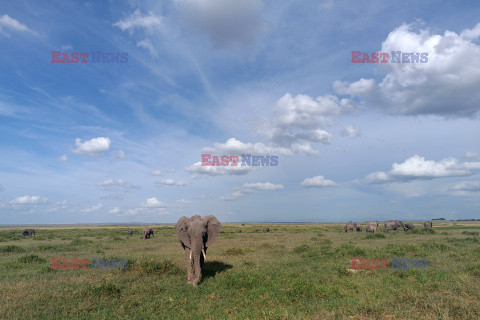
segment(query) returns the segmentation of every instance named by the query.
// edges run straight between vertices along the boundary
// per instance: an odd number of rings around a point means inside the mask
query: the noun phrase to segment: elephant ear
[[[178,237],[178,238],[184,247],[188,247],[191,248],[190,238],[188,234],[188,228],[187,223],[189,219],[185,216],[184,216],[180,218],[175,226],[175,230]]]
[[[221,227],[221,225],[217,218],[212,215],[208,215],[203,218],[207,225],[207,230],[205,246],[207,249],[214,242],[215,238],[219,235]]]

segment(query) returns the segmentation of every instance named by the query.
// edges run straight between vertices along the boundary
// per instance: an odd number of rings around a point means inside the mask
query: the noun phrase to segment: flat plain
[[[105,227],[36,227],[36,237],[22,238],[22,228],[0,228],[0,319],[359,319],[480,319],[480,222],[443,221],[434,223],[433,229],[424,229],[422,222],[413,222],[417,230],[384,233],[382,223],[376,235],[363,232],[344,232],[342,223],[297,224],[224,224],[220,235],[208,250],[201,283],[196,288],[186,284],[186,269],[184,252],[177,239],[172,225],[153,225],[155,237],[143,241],[140,226]],[[351,257],[374,259],[390,259],[395,256],[407,259],[428,259],[428,269],[373,269],[351,272]],[[99,257],[110,259],[128,259],[128,269],[51,269],[52,257],[67,259],[89,259]],[[271,232],[261,232],[267,226]],[[135,231],[132,236],[127,235],[129,230]],[[366,223],[360,223],[364,231]]]

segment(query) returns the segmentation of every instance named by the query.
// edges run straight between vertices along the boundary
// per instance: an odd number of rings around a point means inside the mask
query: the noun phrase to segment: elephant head
[[[212,244],[220,232],[221,224],[213,215],[210,215],[203,217],[196,215],[189,218],[184,216],[180,218],[175,226],[176,233],[181,244],[185,251],[186,256],[188,280],[187,283],[192,284],[196,286],[202,277],[202,271],[203,263],[206,257],[207,248]]]

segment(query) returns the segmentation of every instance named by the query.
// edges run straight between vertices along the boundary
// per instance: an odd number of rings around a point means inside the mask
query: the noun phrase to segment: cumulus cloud
[[[393,114],[412,115],[425,114],[452,117],[466,117],[478,114],[480,110],[480,96],[478,92],[480,85],[480,48],[478,41],[480,34],[480,23],[472,29],[467,29],[458,34],[451,31],[445,31],[443,35],[439,34],[434,34],[429,30],[415,30],[414,24],[404,24],[391,32],[383,43],[380,52],[386,52],[391,55],[391,51],[406,53],[428,53],[428,63],[386,63],[379,66],[387,74],[378,84],[372,79],[361,79],[353,83],[336,81],[333,86],[339,94],[344,94],[360,98],[365,105],[374,107],[386,113]]]
[[[119,207],[115,207],[113,208],[108,212],[111,214],[118,214],[122,211],[121,210]]]
[[[369,174],[366,178],[365,181],[370,184],[378,184],[392,182],[400,182],[418,179],[424,179],[422,180],[439,178],[471,175],[473,170],[480,170],[480,162],[466,162],[460,163],[456,158],[447,158],[437,162],[433,160],[427,160],[419,155],[415,155],[405,160],[403,163],[394,163],[391,170],[387,172],[380,171]]]
[[[479,154],[472,152],[468,151],[465,153],[465,157],[469,159],[480,160],[480,155],[477,155]]]
[[[62,155],[62,156],[58,158],[58,161],[64,162],[68,161],[68,158],[66,154]]]
[[[354,127],[350,125],[343,129],[341,133],[343,137],[344,137],[351,139],[360,136],[360,130],[359,130]]]
[[[40,196],[34,196],[24,195],[26,196],[21,196],[14,199],[15,200],[10,201],[10,204],[15,205],[31,205],[46,204],[48,201],[48,199]]]
[[[111,141],[108,137],[98,137],[84,142],[79,138],[75,139],[75,143],[76,147],[72,152],[78,154],[99,155],[104,153],[108,151],[110,147]]]
[[[125,154],[123,150],[118,150],[120,151],[112,151],[112,155],[116,158],[119,159],[123,159],[125,158]]]
[[[197,31],[208,35],[213,43],[214,47],[220,49],[228,47],[235,44],[247,45],[254,42],[256,35],[266,29],[266,24],[261,17],[260,12],[263,6],[263,0],[245,0],[241,1],[233,0],[175,0],[176,7],[180,12],[184,22],[190,27]]]
[[[274,146],[287,149],[290,153],[301,154],[318,154],[318,151],[313,148],[311,143],[318,143],[329,144],[332,140],[331,134],[327,132],[325,128],[333,123],[332,117],[351,112],[356,109],[355,104],[349,99],[344,98],[340,100],[337,96],[331,95],[320,96],[315,98],[302,94],[294,96],[288,93],[281,97],[273,107],[273,118],[261,131]]]
[[[166,173],[172,173],[176,171],[173,170],[153,170],[149,172],[150,175],[155,176],[162,176]]]
[[[265,191],[269,191],[282,190],[284,187],[280,184],[275,184],[268,182],[259,182],[255,183],[245,183],[241,188],[236,188],[237,190],[229,194],[222,196],[221,199],[225,201],[232,201],[245,196],[253,193],[257,193]]]
[[[228,139],[225,143],[219,143],[217,142],[213,144],[213,147],[208,147],[203,149],[202,152],[207,153],[214,153],[232,155],[250,154],[255,155],[292,155],[293,153],[289,150],[285,148],[277,147],[271,147],[266,145],[262,143],[245,143],[233,137]]]
[[[97,204],[92,206],[92,207],[85,209],[84,209],[79,212],[84,213],[90,213],[96,211],[97,211],[103,208],[105,206],[101,203]]]
[[[104,187],[109,188],[107,187],[111,187],[113,188],[118,187],[129,190],[130,189],[137,189],[141,187],[139,186],[133,185],[120,179],[117,180],[113,179],[107,179],[107,180],[97,183],[97,186]]]
[[[150,12],[144,15],[143,15],[138,8],[134,13],[122,20],[116,22],[112,25],[119,27],[123,31],[127,30],[131,32],[136,28],[144,29],[148,31],[161,30],[163,27],[163,17]]]
[[[195,175],[199,174],[212,176],[227,175],[244,175],[255,169],[255,167],[249,166],[243,166],[239,165],[235,166],[202,166],[201,162],[198,162],[186,168],[186,171],[191,173]]]
[[[303,180],[300,184],[301,186],[306,187],[315,187],[319,188],[328,187],[332,187],[337,185],[334,181],[325,179],[324,176],[321,175],[310,178],[307,178]]]
[[[31,33],[36,35],[37,33],[28,28],[27,26],[19,22],[18,20],[14,19],[7,15],[4,15],[0,17],[0,33],[3,33],[3,28],[13,31],[26,32]]]
[[[166,206],[165,204],[160,201],[155,197],[151,197],[153,198],[149,198],[143,203],[140,205],[144,208],[165,208]]]
[[[176,181],[172,179],[163,179],[165,180],[158,181],[155,183],[159,184],[171,186],[185,186],[186,184],[186,182],[180,181]]]

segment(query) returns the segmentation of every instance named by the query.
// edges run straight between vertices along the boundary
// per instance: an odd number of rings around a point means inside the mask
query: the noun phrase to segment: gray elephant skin
[[[33,229],[25,229],[22,233],[22,234],[24,237],[27,236],[32,237],[32,235],[35,236],[35,230]]]
[[[150,227],[145,227],[143,230],[143,239],[147,239],[151,237],[149,236],[154,236],[154,230]]]
[[[356,223],[350,222],[346,224],[344,228],[345,232],[352,231],[358,231],[357,229],[358,227]]]
[[[399,228],[403,228],[405,232],[406,230],[405,226],[402,221],[396,220],[391,220],[384,223],[385,228],[385,232],[392,230],[398,231]]]
[[[404,225],[405,225],[406,230],[414,230],[415,228],[413,224],[409,223],[405,223]]]
[[[378,231],[379,224],[377,223],[379,222],[371,222],[367,225],[366,230],[366,232],[370,232],[374,233]]]
[[[430,221],[428,221],[424,223],[424,227],[427,228],[432,228],[433,223]]]
[[[187,283],[196,286],[201,281],[202,275],[202,269],[208,247],[210,247],[220,233],[221,225],[217,218],[212,215],[208,215],[202,218],[201,216],[196,215],[189,218],[185,216],[181,217],[175,226],[175,230],[179,240],[185,252],[187,268]]]

